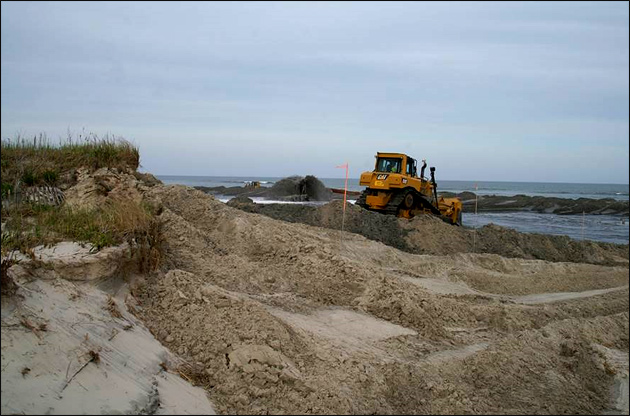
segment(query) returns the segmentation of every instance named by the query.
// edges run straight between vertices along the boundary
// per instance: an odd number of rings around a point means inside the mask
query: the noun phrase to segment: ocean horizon
[[[438,192],[443,191],[459,193],[467,191],[483,195],[513,196],[519,194],[531,196],[557,197],[570,199],[587,198],[596,199],[611,198],[617,200],[629,200],[629,184],[621,184],[568,183],[556,182],[532,182],[498,181],[441,180],[437,180]],[[206,176],[172,175],[154,175],[159,179],[168,184],[181,184],[189,186],[199,186],[214,187],[223,186],[227,187],[240,186],[249,181],[259,181],[262,186],[271,186],[284,177],[248,176]],[[317,178],[328,187],[344,189],[345,178]],[[365,188],[359,185],[359,178],[348,178],[348,190],[355,191],[360,191]]]
[[[621,244],[629,244],[629,221],[623,217],[608,215],[561,215],[518,211],[520,212],[477,213],[463,212],[463,222],[465,227],[478,228],[491,223],[523,232],[557,235],[564,235],[576,240],[589,240]],[[482,195],[494,195],[511,196],[521,194],[525,195],[576,199],[580,198],[628,200],[628,185],[612,184],[549,183],[531,182],[485,181],[463,181],[443,180],[438,182],[438,191],[459,192],[470,191]],[[166,184],[179,184],[188,186],[225,187],[241,186],[247,181],[260,181],[262,186],[270,187],[283,177],[244,176],[240,177],[224,176],[154,175]],[[344,188],[345,178],[318,178],[329,188]],[[348,190],[360,191],[365,188],[358,185],[359,178],[348,178]],[[262,198],[254,198],[256,203],[280,203],[280,201],[266,200]],[[233,197],[217,195],[218,200],[226,202]],[[318,205],[325,204],[320,202],[309,204]],[[350,203],[356,202],[349,198]]]

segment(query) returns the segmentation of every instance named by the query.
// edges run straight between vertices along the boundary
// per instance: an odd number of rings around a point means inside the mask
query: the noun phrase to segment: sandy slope
[[[170,273],[149,279],[138,294],[143,319],[165,344],[197,364],[203,380],[220,412],[252,413],[374,413],[498,413],[600,413],[614,408],[611,395],[616,373],[597,350],[601,346],[620,351],[628,349],[628,268],[504,258],[489,254],[415,255],[352,234],[300,224],[292,224],[232,209],[204,194],[181,186],[153,188],[149,198],[163,204]],[[421,286],[409,280],[431,279],[475,291],[446,292]],[[559,292],[588,292],[543,303],[526,302],[526,295],[556,296]]]
[[[414,254],[431,254],[440,255],[460,253],[491,253],[510,258],[538,259],[556,262],[568,262],[628,266],[628,246],[615,244],[586,241],[575,241],[566,236],[557,236],[542,234],[524,233],[491,224],[476,230],[464,227],[454,227],[431,215],[420,215],[411,220],[401,219],[366,210],[348,203],[345,215],[344,228],[345,230]],[[226,203],[247,212],[262,214],[271,218],[339,230],[342,225],[342,201],[335,201],[319,207],[312,206],[283,204],[257,204],[246,198],[237,198]]]
[[[99,284],[109,286],[106,291],[91,283],[80,283],[54,277],[46,280],[39,279],[23,283],[17,297],[2,299],[2,414],[110,414],[114,413],[177,414],[212,414],[214,410],[204,391],[194,387],[174,373],[164,370],[177,366],[178,359],[161,345],[136,317],[127,311],[124,301],[125,286],[119,287],[123,282],[113,278]],[[52,255],[56,250],[66,260],[71,257],[67,244],[61,244],[58,249],[45,249],[48,259],[57,259]],[[98,255],[86,260],[85,271],[93,271]],[[60,266],[55,273],[48,267],[49,276],[63,274],[68,269]],[[71,276],[75,281],[78,276],[79,266],[75,261]],[[77,249],[76,258],[90,256]],[[101,257],[100,266],[106,266],[108,259]]]

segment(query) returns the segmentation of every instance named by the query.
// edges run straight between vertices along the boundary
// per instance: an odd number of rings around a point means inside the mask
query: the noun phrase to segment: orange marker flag
[[[344,202],[343,206],[342,225],[342,231],[344,230],[345,220],[346,203],[347,193],[348,172],[348,165],[347,161],[344,165],[336,166],[336,168],[345,168],[346,170],[345,182],[344,189]]]

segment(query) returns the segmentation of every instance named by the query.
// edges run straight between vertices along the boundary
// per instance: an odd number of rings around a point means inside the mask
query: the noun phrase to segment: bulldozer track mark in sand
[[[445,294],[456,295],[473,295],[517,303],[531,305],[565,301],[575,299],[591,297],[629,289],[628,285],[604,289],[591,290],[579,292],[559,292],[541,293],[522,296],[511,296],[484,292],[472,289],[462,282],[455,282],[444,279],[422,278],[407,276],[399,276],[404,280],[422,287],[434,293],[445,295]]]
[[[417,335],[416,331],[392,323],[363,313],[359,313],[345,309],[329,309],[319,310],[306,315],[287,312],[276,308],[270,308],[270,313],[294,327],[311,333],[325,345],[331,345],[343,349],[346,353],[359,352],[369,353],[386,358],[394,358],[391,352],[377,346],[377,342],[391,338],[410,335]]]
[[[630,287],[626,285],[619,287],[579,292],[570,292],[546,293],[530,295],[512,298],[511,300],[517,303],[528,304],[538,304],[556,302],[595,296],[617,291],[626,290]]]
[[[464,359],[473,355],[488,348],[490,344],[488,343],[479,343],[465,346],[461,348],[450,350],[444,350],[433,353],[426,357],[423,361],[427,363],[435,365],[451,361],[453,360]]]

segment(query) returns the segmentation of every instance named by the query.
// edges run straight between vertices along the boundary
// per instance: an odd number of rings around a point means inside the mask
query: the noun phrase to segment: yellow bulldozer
[[[424,173],[427,166],[426,161],[422,160],[423,164],[419,176],[417,170],[417,161],[406,154],[396,153],[385,153],[377,152],[375,170],[362,173],[359,184],[366,187],[357,200],[356,204],[366,209],[405,218],[411,218],[420,213],[430,213],[438,216],[446,222],[457,225],[462,225],[462,201],[458,198],[450,198],[438,197],[435,176],[435,167],[430,168],[430,180],[424,177]]]

